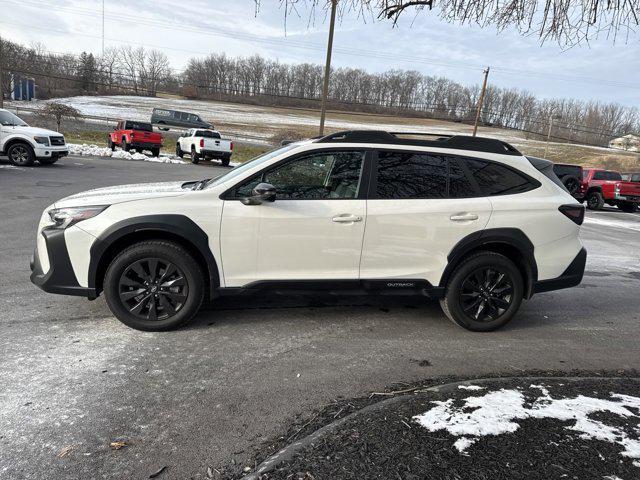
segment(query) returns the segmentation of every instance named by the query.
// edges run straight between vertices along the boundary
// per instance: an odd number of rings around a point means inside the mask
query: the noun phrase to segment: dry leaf
[[[74,446],[66,446],[59,452],[58,457],[61,458],[65,457],[68,454],[73,450]]]
[[[118,450],[128,445],[123,441],[115,441],[117,442],[112,442],[110,443],[110,447],[115,450]]]

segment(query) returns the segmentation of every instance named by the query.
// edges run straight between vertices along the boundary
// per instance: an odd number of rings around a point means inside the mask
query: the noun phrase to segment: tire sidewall
[[[7,155],[12,164],[16,166],[21,166],[21,167],[34,165],[35,158],[35,154],[33,148],[28,144],[23,142],[19,142],[12,145],[7,151]],[[12,151],[19,147],[25,147],[27,154],[27,160],[23,163],[16,163],[12,158]]]
[[[591,192],[587,197],[587,207],[591,210],[598,210],[603,206],[604,202],[604,200],[601,193],[597,192]],[[593,206],[590,200],[590,199],[595,199]]]
[[[177,328],[189,322],[197,312],[201,305],[204,297],[204,281],[203,274],[197,263],[190,254],[177,245],[169,242],[150,241],[140,243],[125,250],[112,261],[106,272],[104,280],[104,292],[107,303],[113,314],[124,324],[134,329],[146,331],[163,331]],[[141,319],[130,313],[120,299],[118,290],[120,277],[129,266],[140,259],[154,257],[169,261],[180,268],[185,277],[189,291],[186,302],[177,314],[165,320],[151,321]]]
[[[464,328],[474,331],[485,332],[497,329],[508,323],[517,312],[521,304],[524,293],[524,282],[521,274],[517,267],[507,258],[501,254],[487,252],[476,255],[463,262],[455,271],[447,287],[446,300],[451,320]],[[499,317],[495,320],[487,322],[481,322],[471,319],[464,313],[460,300],[460,292],[462,284],[469,274],[475,270],[484,267],[492,267],[507,272],[512,279],[514,292],[513,293],[514,298],[509,308]]]

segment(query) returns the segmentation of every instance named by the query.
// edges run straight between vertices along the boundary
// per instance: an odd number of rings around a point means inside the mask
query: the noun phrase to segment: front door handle
[[[359,216],[349,214],[345,214],[341,215],[335,216],[332,219],[333,222],[340,223],[350,223],[363,221],[361,216]]]
[[[455,214],[450,216],[450,220],[453,221],[474,221],[479,219],[477,218],[479,218],[477,214],[469,213],[461,213],[459,214]]]

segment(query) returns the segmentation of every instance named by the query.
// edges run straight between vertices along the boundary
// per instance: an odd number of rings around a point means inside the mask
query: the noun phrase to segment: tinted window
[[[448,158],[449,162],[449,198],[466,198],[480,196],[475,186],[473,186],[471,182],[458,162],[453,158]],[[465,160],[461,159],[462,163]]]
[[[153,131],[152,126],[150,123],[139,122],[133,121],[127,121],[125,124],[125,130],[135,130],[152,132]]]
[[[196,136],[200,137],[209,138],[220,139],[221,137],[219,133],[210,131],[205,131],[201,130],[196,132]]]
[[[611,181],[622,180],[621,174],[617,172],[609,171],[596,171],[593,176],[593,180],[609,180]]]
[[[530,190],[537,186],[529,181],[526,177],[507,167],[499,164],[476,159],[465,159],[464,161],[478,185],[483,196],[487,196],[518,193]]]
[[[631,181],[634,182],[640,182],[640,174],[633,174],[631,177]]]
[[[364,152],[358,151],[348,152],[322,152],[298,159],[277,167],[256,177],[245,183],[236,189],[236,197],[245,197],[251,195],[251,191],[259,182],[268,182],[277,188],[277,199],[352,199],[358,196]]]
[[[379,152],[378,157],[377,188],[377,198],[384,199],[420,199],[447,198],[447,160],[442,157],[420,153],[404,152]]]

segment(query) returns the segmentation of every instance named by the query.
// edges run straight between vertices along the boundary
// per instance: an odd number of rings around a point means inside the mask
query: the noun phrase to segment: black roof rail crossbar
[[[374,143],[379,144],[425,146],[475,151],[518,156],[522,155],[514,146],[497,139],[459,135],[450,135],[432,134],[424,132],[417,133],[411,132],[392,132],[372,130],[354,130],[332,133],[315,141],[319,143]],[[411,138],[402,138],[398,135],[415,136],[433,136],[438,138],[434,140],[430,140]]]

